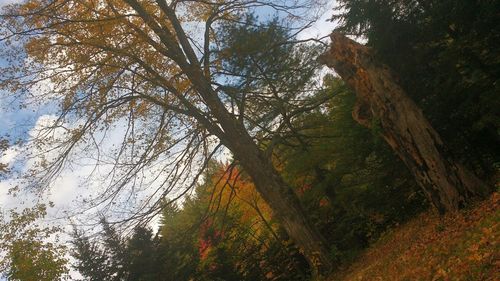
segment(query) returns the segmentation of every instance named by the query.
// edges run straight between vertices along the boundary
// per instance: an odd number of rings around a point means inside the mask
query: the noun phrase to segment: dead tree
[[[380,63],[376,58],[373,51],[368,47],[358,43],[335,31],[331,36],[332,41],[331,48],[319,58],[322,63],[334,69],[356,93],[357,100],[352,113],[354,119],[360,124],[368,128],[378,127],[383,138],[403,161],[410,170],[418,184],[422,187],[429,200],[437,209],[441,213],[457,210],[473,198],[483,197],[487,193],[488,187],[465,167],[453,159],[441,138],[431,125],[415,102],[406,94],[387,65]]]

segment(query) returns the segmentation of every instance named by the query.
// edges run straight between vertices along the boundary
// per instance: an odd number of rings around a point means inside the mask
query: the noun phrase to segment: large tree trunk
[[[420,109],[406,94],[396,81],[388,66],[378,62],[369,48],[354,41],[335,31],[331,36],[332,41],[330,50],[323,54],[320,58],[321,62],[334,69],[355,92],[357,97],[357,101],[353,111],[353,118],[362,125],[368,127],[378,126],[384,139],[404,162],[410,170],[430,201],[440,213],[457,210],[472,198],[484,196],[488,190],[484,184],[461,164],[452,159],[440,137],[427,120]]]
[[[195,87],[203,97],[211,112],[216,118],[223,132],[210,126],[206,126],[212,133],[218,136],[221,141],[232,153],[252,179],[258,192],[270,207],[274,216],[286,230],[290,238],[298,247],[310,265],[314,278],[327,275],[333,270],[334,266],[330,258],[330,249],[324,238],[307,217],[296,194],[290,186],[286,184],[270,160],[256,144],[242,123],[229,113],[213,90],[201,71],[195,68],[186,68],[189,76]]]
[[[285,229],[290,237],[299,248],[308,261],[315,277],[324,276],[331,272],[334,266],[331,260],[329,247],[324,238],[314,226],[307,218],[297,196],[290,186],[286,184],[271,162],[245,132],[245,136],[238,136],[233,143],[231,149],[237,159],[241,164],[246,172],[250,175],[259,193],[272,209],[274,215]]]

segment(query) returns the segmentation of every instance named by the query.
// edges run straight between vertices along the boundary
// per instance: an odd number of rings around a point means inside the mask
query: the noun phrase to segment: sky
[[[73,169],[67,169],[62,172],[55,181],[50,191],[46,193],[46,199],[51,201],[57,206],[53,209],[49,210],[49,216],[53,218],[62,217],[66,211],[74,210],[80,204],[82,197],[95,193],[94,191],[101,187],[98,182],[88,180],[86,177],[92,169],[89,165],[81,167],[76,167]],[[30,136],[41,126],[54,117],[51,113],[55,112],[56,108],[54,105],[46,104],[35,107],[30,107],[23,109],[18,109],[19,101],[5,98],[6,92],[0,92],[0,137],[8,134],[13,139],[21,138],[19,139],[29,140]],[[22,206],[22,202],[31,202],[36,198],[34,195],[27,193],[20,197],[14,198],[7,194],[8,189],[21,183],[18,179],[14,177],[0,179],[0,207],[3,209]],[[299,34],[298,39],[315,38],[320,38],[329,34],[334,29],[334,24],[326,20],[331,16],[334,1],[330,1],[328,6],[324,7],[324,14],[308,29]],[[0,163],[6,163],[16,170],[22,172],[29,168],[30,163],[26,161],[19,161],[20,155],[18,146],[13,146],[0,156]],[[110,139],[119,141],[121,136],[120,132],[113,132],[112,130]],[[0,0],[0,6],[12,3],[20,0]],[[67,221],[61,219],[60,223],[67,225]],[[82,182],[86,187],[82,190]],[[32,203],[28,203],[23,206],[29,206]],[[103,169],[102,173],[106,173],[106,169]]]
[[[19,2],[19,0],[0,0],[0,7],[6,5],[13,3]]]

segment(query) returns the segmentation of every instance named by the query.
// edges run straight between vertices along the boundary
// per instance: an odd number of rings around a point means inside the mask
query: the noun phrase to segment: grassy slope
[[[430,212],[422,214],[408,223],[389,232],[385,235],[369,249],[348,269],[339,274],[331,280],[459,280],[500,280],[500,194],[495,192],[490,199],[472,208],[456,214],[451,214],[442,218]]]

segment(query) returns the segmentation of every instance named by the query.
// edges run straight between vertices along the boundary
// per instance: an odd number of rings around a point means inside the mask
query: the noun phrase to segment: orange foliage
[[[354,264],[332,280],[446,280],[499,280],[500,272],[500,245],[499,241],[500,225],[500,194],[494,193],[491,198],[472,209],[440,217],[433,213],[424,213],[405,225],[388,233],[370,249]]]
[[[246,225],[253,234],[257,236],[265,230],[269,230],[269,227],[278,227],[270,224],[271,216],[271,210],[258,193],[253,183],[236,167],[230,167],[227,165],[220,167],[211,177],[207,182],[211,182],[213,186],[208,186],[208,193],[205,199],[210,202],[209,205],[210,213],[217,214],[213,217],[207,218],[201,226],[199,232],[199,237],[198,248],[201,261],[208,261],[213,248],[224,239],[231,239],[225,234],[224,217],[227,213],[227,215],[237,219],[239,225]]]
[[[214,188],[214,198],[213,208],[224,206],[222,207],[228,206],[239,211],[242,215],[240,219],[242,223],[250,223],[255,222],[262,223],[264,218],[268,222],[271,218],[271,210],[267,204],[263,200],[255,188],[254,184],[237,168],[228,169],[228,167],[223,167],[220,171],[213,176],[213,180],[217,183]],[[260,226],[256,225],[256,229],[260,229]]]

